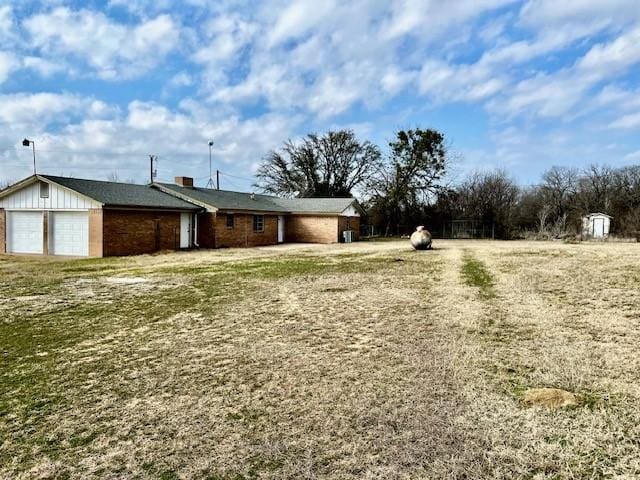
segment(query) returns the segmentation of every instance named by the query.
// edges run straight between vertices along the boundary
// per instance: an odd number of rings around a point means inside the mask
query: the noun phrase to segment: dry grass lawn
[[[640,466],[640,246],[636,244],[585,244],[436,241],[434,251],[414,252],[405,241],[328,246],[287,247],[184,253],[110,259],[64,260],[0,256],[0,478],[205,478],[210,479],[349,478],[639,478]],[[577,404],[555,409],[531,405],[531,392],[554,387],[574,394]]]

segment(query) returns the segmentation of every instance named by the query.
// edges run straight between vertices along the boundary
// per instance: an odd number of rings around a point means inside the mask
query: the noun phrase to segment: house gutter
[[[198,243],[198,215],[197,211],[194,215],[195,220],[194,225],[194,244],[197,248],[201,248],[200,247]]]

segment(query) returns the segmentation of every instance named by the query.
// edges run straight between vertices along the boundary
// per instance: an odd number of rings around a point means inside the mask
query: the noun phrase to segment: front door
[[[278,243],[282,243],[284,242],[285,232],[285,218],[283,215],[279,215],[281,216],[278,216],[278,228],[277,235],[278,235],[277,239]]]
[[[190,248],[191,224],[191,213],[181,213],[180,238],[180,248]]]

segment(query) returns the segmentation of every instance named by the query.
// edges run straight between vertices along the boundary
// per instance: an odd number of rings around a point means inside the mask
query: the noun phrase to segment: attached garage
[[[43,211],[8,211],[6,216],[7,228],[7,252],[11,253],[34,254],[43,254]]]
[[[37,254],[82,257],[93,257],[131,255],[150,253],[162,250],[175,250],[195,246],[196,212],[201,211],[201,207],[161,192],[148,186],[43,175],[36,175],[28,178],[0,192],[0,253]]]
[[[85,256],[89,256],[89,225],[88,212],[74,212],[60,211],[58,212],[52,212],[49,219],[49,236],[50,242],[49,249],[49,253],[54,255]]]

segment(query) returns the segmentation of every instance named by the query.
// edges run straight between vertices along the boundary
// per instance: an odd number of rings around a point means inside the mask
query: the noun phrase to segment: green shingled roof
[[[276,198],[276,202],[290,212],[295,213],[332,213],[339,214],[356,202],[354,198],[296,198],[292,199]]]
[[[237,210],[263,212],[298,213],[339,214],[356,201],[352,198],[307,198],[287,199],[273,196],[257,194],[253,195],[245,192],[238,192],[192,187],[184,187],[173,184],[159,183],[159,187],[179,195],[183,198],[192,200],[195,202],[222,210]]]
[[[193,187],[184,187],[174,184],[158,183],[159,187],[179,195],[183,198],[191,199],[197,203],[223,210],[236,210],[253,211],[276,212],[287,212],[288,210],[275,202],[279,198],[270,196],[256,194],[252,200],[250,193],[246,193]]]
[[[40,177],[72,190],[103,204],[107,206],[152,208],[163,209],[196,210],[201,209],[196,205],[145,185],[101,181],[44,175],[37,175]]]

